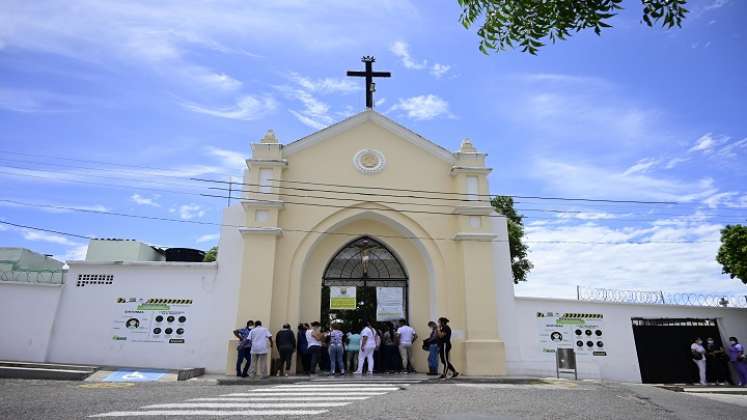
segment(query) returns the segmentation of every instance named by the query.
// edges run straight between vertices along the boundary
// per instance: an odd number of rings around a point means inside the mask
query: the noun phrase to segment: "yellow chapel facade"
[[[486,154],[478,152],[469,140],[463,140],[459,151],[449,151],[370,109],[289,144],[281,144],[271,129],[259,142],[254,143],[241,188],[243,200],[226,210],[221,234],[219,264],[224,274],[239,277],[236,326],[242,326],[250,319],[260,319],[275,332],[283,325],[320,320],[322,313],[324,276],[332,260],[349,245],[362,237],[377,242],[393,255],[404,271],[405,293],[405,314],[422,339],[430,333],[426,323],[442,316],[450,319],[453,346],[452,359],[460,370],[469,375],[502,375],[506,373],[506,351],[501,332],[502,303],[514,298],[505,219],[495,213],[489,203],[488,168],[485,164]],[[227,372],[234,372],[235,339],[228,344]],[[417,351],[415,368],[426,371],[426,352]]]

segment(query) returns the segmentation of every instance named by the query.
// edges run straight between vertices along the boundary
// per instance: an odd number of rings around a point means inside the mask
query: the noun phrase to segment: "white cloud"
[[[693,217],[658,221],[645,226],[616,228],[592,223],[574,226],[560,225],[533,225],[526,228],[529,256],[535,267],[528,277],[528,281],[516,286],[517,295],[575,298],[576,286],[647,290],[662,290],[666,292],[722,293],[727,294],[744,293],[742,284],[721,274],[721,268],[715,259],[719,244],[719,232],[721,225],[710,223],[697,215]]]
[[[703,203],[710,208],[717,208],[721,204],[727,201],[731,201],[730,199],[739,194],[735,192],[723,192],[721,193],[714,194],[704,199]]]
[[[308,126],[318,130],[326,127],[334,123],[334,119],[331,115],[330,108],[328,104],[318,99],[308,91],[302,89],[298,89],[286,86],[277,86],[276,88],[282,92],[287,98],[298,101],[303,105],[303,109],[289,109],[289,112],[301,122]]]
[[[390,50],[394,55],[401,59],[404,67],[408,69],[419,70],[427,68],[427,59],[420,62],[415,61],[412,57],[410,53],[408,44],[403,41],[396,41],[391,45]]]
[[[710,4],[705,6],[703,10],[712,10],[721,8],[725,6],[730,3],[731,0],[715,0]]]
[[[399,40],[401,41],[395,41],[390,47],[390,51],[401,60],[403,66],[408,69],[413,70],[428,70],[431,75],[438,79],[442,77],[451,69],[450,65],[439,63],[435,63],[429,66],[428,60],[424,59],[420,61],[413,58],[409,50],[409,46],[406,42]]]
[[[197,238],[195,242],[197,243],[212,242],[216,241],[221,236],[218,234],[206,234]]]
[[[15,89],[0,87],[0,109],[10,111],[21,113],[50,113],[73,112],[81,108],[82,105],[93,102],[92,100],[68,94],[62,94],[41,90]]]
[[[240,83],[216,68],[213,63],[224,61],[211,59],[208,65],[199,64],[205,52],[236,55],[242,58],[257,55],[232,47],[237,44],[252,45],[270,50],[292,45],[305,51],[326,51],[368,44],[384,33],[395,33],[408,24],[408,20],[418,14],[410,2],[390,0],[375,3],[336,0],[323,7],[307,2],[213,2],[191,1],[167,2],[104,2],[88,0],[65,3],[40,0],[31,2],[7,0],[0,15],[0,44],[8,48],[15,48],[70,57],[92,63],[109,65],[125,63],[153,71],[169,82],[177,81],[197,89],[235,89]],[[354,17],[366,16],[365,23]],[[394,14],[400,19],[391,19]]]
[[[717,153],[720,156],[726,158],[737,158],[739,154],[747,152],[747,138],[728,144],[720,148]]]
[[[448,72],[451,68],[451,66],[443,64],[437,63],[435,63],[431,68],[430,72],[434,77],[438,79],[440,78]]]
[[[311,79],[294,72],[290,74],[291,81],[292,80],[302,88],[308,91],[322,94],[341,93],[345,94],[354,92],[362,89],[361,85],[350,79],[334,78]]]
[[[150,197],[146,197],[136,193],[129,198],[138,205],[142,205],[156,207],[161,207],[155,200],[160,197],[157,195]]]
[[[271,113],[276,109],[277,105],[276,101],[270,96],[259,97],[247,95],[238,99],[237,103],[233,106],[225,107],[212,108],[188,102],[182,102],[181,105],[185,108],[194,112],[200,113],[222,118],[249,121],[260,119]]]
[[[695,144],[687,151],[690,153],[697,152],[701,152],[705,154],[709,154],[719,145],[723,143],[729,139],[724,137],[715,138],[712,133],[706,133],[695,141]]]
[[[209,155],[220,159],[224,168],[228,172],[242,171],[247,168],[246,163],[246,157],[241,153],[212,146],[207,146],[206,149]]]
[[[688,202],[704,199],[718,192],[711,178],[705,178],[694,181],[684,181],[672,178],[664,178],[641,174],[624,175],[622,171],[617,171],[604,167],[586,164],[570,163],[547,159],[539,159],[534,162],[530,175],[543,181],[545,185],[552,193],[567,196],[594,198],[600,197],[623,200],[642,200]]]
[[[29,241],[39,241],[52,243],[62,245],[77,245],[77,243],[71,240],[64,236],[56,234],[39,231],[29,230],[21,230],[23,238]]]
[[[432,94],[427,94],[403,99],[399,99],[398,103],[390,108],[387,112],[396,111],[404,111],[408,117],[417,120],[429,120],[441,116],[452,116],[449,110],[448,102],[441,98]]]
[[[180,218],[186,220],[190,220],[196,218],[200,218],[204,216],[206,211],[203,207],[197,204],[191,203],[189,204],[185,204],[180,206],[178,210]]]
[[[60,255],[54,255],[53,258],[63,261],[80,261],[85,259],[87,252],[88,245],[76,245],[67,249],[64,254]]]
[[[641,174],[646,173],[659,163],[659,160],[651,158],[645,158],[640,160],[626,170],[623,174],[623,176],[626,176],[640,173]]]
[[[679,165],[681,163],[683,163],[689,161],[689,158],[680,158],[676,157],[667,161],[666,165],[665,166],[666,169],[672,169]]]

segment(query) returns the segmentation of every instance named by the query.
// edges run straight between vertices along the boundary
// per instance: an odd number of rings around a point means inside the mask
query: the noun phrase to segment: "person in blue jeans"
[[[423,347],[429,352],[428,361],[429,372],[426,374],[431,376],[438,375],[439,352],[438,337],[438,327],[436,323],[431,321],[427,324],[431,328],[431,332],[430,337],[424,340]]]
[[[245,328],[234,330],[233,333],[239,340],[237,348],[236,376],[247,377],[251,362],[251,340],[249,340],[249,335],[254,325],[254,321],[248,320]],[[242,365],[246,360],[246,363],[242,370]]]
[[[344,335],[339,327],[339,323],[333,322],[331,325],[331,330],[328,334],[329,340],[329,345],[328,349],[330,361],[330,368],[329,375],[333,377],[336,373],[336,369],[339,368],[342,375],[345,375],[344,352],[344,346],[343,341]]]

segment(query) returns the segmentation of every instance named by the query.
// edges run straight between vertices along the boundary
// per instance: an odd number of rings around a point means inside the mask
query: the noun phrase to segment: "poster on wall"
[[[354,310],[357,308],[356,291],[356,287],[346,287],[330,286],[330,310]]]
[[[577,356],[606,356],[606,334],[603,314],[592,313],[537,312],[536,316],[537,320],[538,342],[543,352],[554,354],[557,348],[573,348]]]
[[[192,304],[192,299],[150,299],[131,297],[129,298],[117,298],[117,314],[113,322],[113,340],[118,341],[176,344],[185,344],[190,331],[190,317],[189,310]]]
[[[379,321],[389,321],[404,318],[403,301],[403,288],[399,287],[377,287],[376,290],[377,297],[376,320]]]

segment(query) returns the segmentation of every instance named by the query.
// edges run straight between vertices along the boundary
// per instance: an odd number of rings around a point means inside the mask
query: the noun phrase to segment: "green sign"
[[[346,287],[330,286],[330,310],[355,310],[357,306],[356,291],[356,287]]]

